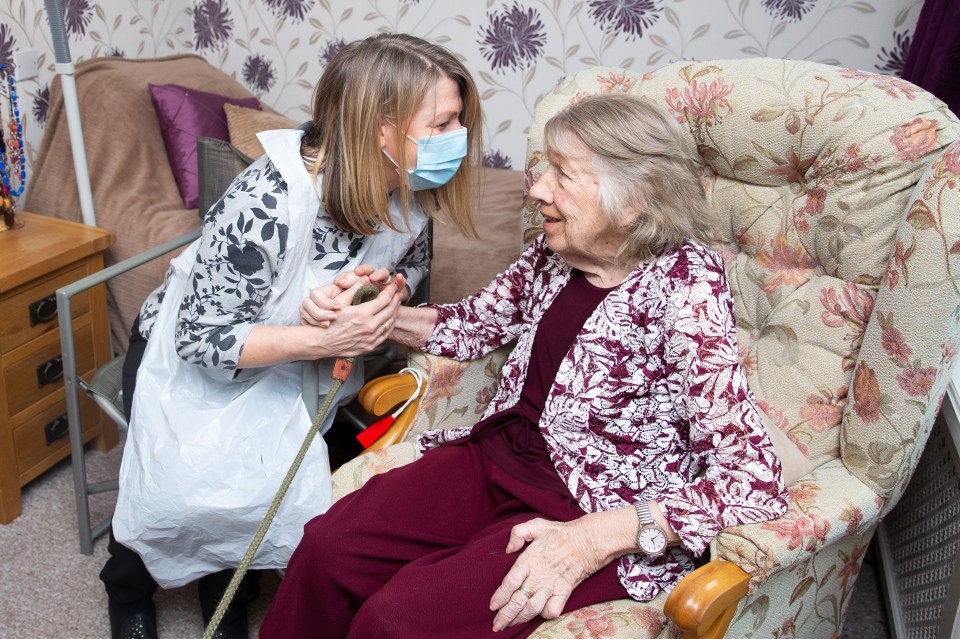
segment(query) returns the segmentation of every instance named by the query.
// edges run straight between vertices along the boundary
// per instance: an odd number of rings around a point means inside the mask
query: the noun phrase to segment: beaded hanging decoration
[[[7,227],[13,227],[15,222],[16,200],[24,191],[26,179],[25,149],[22,124],[18,103],[14,75],[8,64],[0,63],[0,77],[5,71],[9,89],[7,97],[9,118],[6,127],[3,126],[2,113],[0,113],[0,181],[0,212]],[[16,188],[11,182],[18,181]],[[9,128],[9,134],[4,129]]]

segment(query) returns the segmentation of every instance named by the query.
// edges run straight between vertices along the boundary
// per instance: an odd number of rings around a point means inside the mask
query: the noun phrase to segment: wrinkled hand
[[[520,554],[491,599],[490,609],[497,612],[493,626],[495,632],[509,626],[524,623],[539,615],[546,619],[556,618],[560,615],[574,588],[588,577],[601,569],[610,561],[598,547],[598,539],[585,520],[588,516],[566,523],[536,519],[514,526],[506,550],[507,554],[516,552],[529,542],[525,550]]]

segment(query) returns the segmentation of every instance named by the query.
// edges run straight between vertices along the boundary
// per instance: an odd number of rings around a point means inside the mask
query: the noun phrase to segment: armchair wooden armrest
[[[664,605],[664,612],[683,633],[683,639],[721,639],[729,628],[740,601],[747,593],[750,576],[734,563],[723,560],[714,560],[689,574],[671,592]]]

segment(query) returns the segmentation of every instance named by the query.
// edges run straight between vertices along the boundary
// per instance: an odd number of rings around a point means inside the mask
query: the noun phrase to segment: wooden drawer
[[[48,331],[57,329],[57,310],[55,296],[56,290],[86,276],[88,268],[85,262],[65,267],[45,277],[14,290],[0,301],[0,352],[7,353]],[[87,312],[90,307],[90,290],[74,296],[71,306],[75,317]]]
[[[21,484],[24,484],[37,476],[54,463],[69,455],[69,438],[64,397],[64,392],[61,388],[47,401],[43,401],[41,410],[31,410],[14,422],[14,441]],[[81,393],[80,398],[81,422],[84,426],[84,441],[88,441],[99,432],[98,419],[98,407],[92,399]]]
[[[13,416],[55,391],[63,388],[62,369],[59,359],[61,352],[59,331],[52,331],[22,346],[4,357],[3,362],[3,377],[5,381],[8,414]],[[75,346],[78,371],[87,371],[95,369],[93,333],[89,314],[74,321]]]

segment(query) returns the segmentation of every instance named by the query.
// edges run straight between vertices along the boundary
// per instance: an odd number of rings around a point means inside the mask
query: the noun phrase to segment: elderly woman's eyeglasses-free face
[[[586,151],[581,154],[564,157],[548,149],[548,168],[532,186],[529,195],[540,202],[539,210],[543,219],[543,228],[548,246],[572,266],[589,272],[592,267],[605,267],[613,260],[624,238],[610,229],[607,218],[598,205],[599,179],[590,169],[590,158]]]

